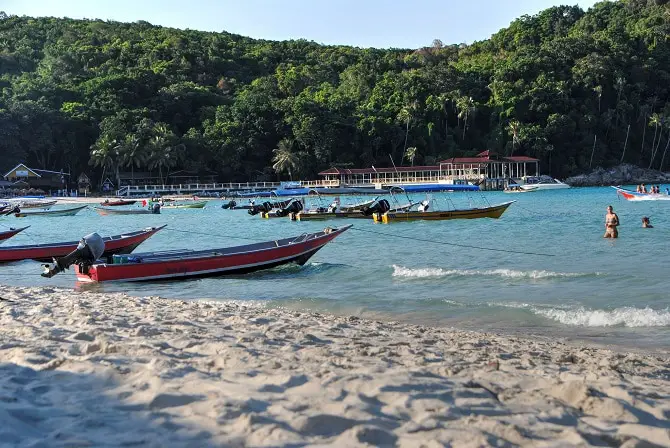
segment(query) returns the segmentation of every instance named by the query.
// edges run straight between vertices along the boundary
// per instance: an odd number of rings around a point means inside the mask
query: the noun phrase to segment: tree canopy
[[[575,6],[553,7],[533,16],[523,16],[487,40],[468,45],[446,45],[436,39],[431,46],[414,50],[396,49],[385,50],[321,45],[303,40],[277,42],[253,39],[232,34],[165,28],[144,22],[122,23],[105,21],[20,17],[0,13],[0,164],[3,169],[24,161],[35,168],[91,173],[98,179],[129,169],[153,170],[161,179],[177,169],[217,173],[221,181],[272,180],[279,175],[310,179],[329,166],[388,166],[391,157],[399,164],[431,164],[449,157],[472,154],[488,149],[499,153],[540,157],[543,171],[558,176],[574,174],[596,165],[609,166],[622,161],[664,169],[670,159],[666,154],[670,140],[670,6],[667,0],[623,0],[599,3],[586,12]]]

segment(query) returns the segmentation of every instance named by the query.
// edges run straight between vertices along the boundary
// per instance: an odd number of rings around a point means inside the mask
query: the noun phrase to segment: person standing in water
[[[645,228],[653,228],[653,225],[651,225],[650,220],[649,218],[645,216],[645,217],[642,218],[642,227]]]
[[[613,210],[613,208],[610,204],[607,208],[607,213],[605,218],[606,230],[605,235],[604,233],[604,238],[618,238],[618,230],[617,228],[620,224],[618,216]]]

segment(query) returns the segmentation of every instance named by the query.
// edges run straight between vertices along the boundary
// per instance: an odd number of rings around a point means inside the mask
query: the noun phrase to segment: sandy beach
[[[629,354],[538,339],[533,340],[443,329],[217,302],[167,300],[157,297],[135,298],[120,294],[103,294],[62,289],[4,287],[0,305],[0,446],[389,446],[416,447],[459,446],[670,446],[670,358],[666,355]]]

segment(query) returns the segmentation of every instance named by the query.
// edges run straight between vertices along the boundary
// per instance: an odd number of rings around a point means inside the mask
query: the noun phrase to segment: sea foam
[[[561,323],[566,325],[588,327],[611,327],[615,326],[634,327],[649,327],[670,326],[670,310],[666,308],[665,310],[655,310],[648,307],[642,308],[627,307],[617,308],[610,310],[593,310],[582,307],[570,310],[553,308],[543,309],[532,306],[531,311],[536,314]]]
[[[585,277],[601,275],[599,272],[592,273],[568,273],[554,272],[543,270],[538,270],[524,271],[508,269],[478,270],[445,269],[439,268],[408,268],[401,266],[393,265],[393,277],[418,278],[445,277],[458,277],[473,276],[530,279],[543,279],[562,278]]]

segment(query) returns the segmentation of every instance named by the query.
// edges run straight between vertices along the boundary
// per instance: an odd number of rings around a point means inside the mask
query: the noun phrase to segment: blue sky
[[[561,4],[579,4],[584,10],[595,4],[595,0],[568,1],[544,0],[420,0],[406,1],[384,0],[131,0],[0,0],[0,9],[8,14],[81,18],[97,18],[129,22],[144,20],[157,25],[211,31],[226,31],[251,37],[278,40],[302,38],[326,44],[342,44],[364,47],[395,48],[415,48],[430,45],[433,39],[441,39],[445,44],[460,43],[485,39],[521,15],[534,14],[548,7]]]

